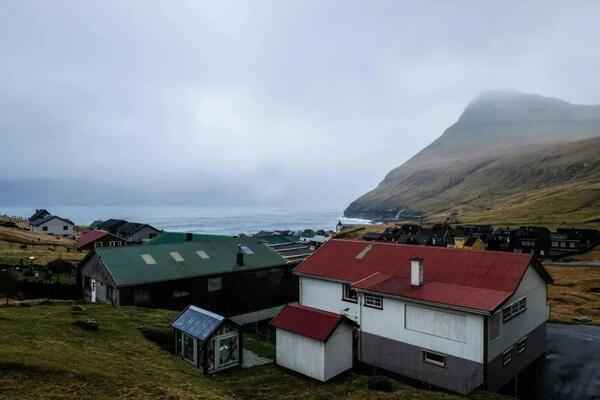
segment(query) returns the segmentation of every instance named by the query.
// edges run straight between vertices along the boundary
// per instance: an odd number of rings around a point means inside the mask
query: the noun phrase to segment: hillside
[[[392,218],[400,214],[423,214],[432,220],[442,219],[451,214],[457,214],[459,218],[504,223],[506,219],[516,218],[523,222],[521,207],[526,205],[523,196],[531,197],[532,204],[555,221],[576,217],[578,222],[600,218],[600,188],[600,158],[600,106],[588,106],[574,105],[560,100],[513,92],[489,92],[479,97],[469,104],[457,122],[445,131],[442,136],[401,166],[391,171],[375,189],[356,200],[345,211],[345,216],[368,218]]]

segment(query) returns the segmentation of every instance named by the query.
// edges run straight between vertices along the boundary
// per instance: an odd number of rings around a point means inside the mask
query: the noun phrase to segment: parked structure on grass
[[[79,250],[88,251],[98,248],[105,247],[119,247],[124,246],[129,244],[125,239],[102,230],[95,229],[95,230],[88,231],[81,234],[78,240],[77,246]]]
[[[309,307],[349,318],[357,324],[357,342],[347,338],[340,347],[344,352],[353,353],[360,362],[450,390],[465,394],[479,387],[496,390],[511,380],[521,371],[544,354],[545,326],[549,313],[546,284],[552,281],[550,275],[531,255],[484,251],[466,251],[455,249],[343,240],[330,240],[294,271],[299,277],[299,303],[311,312]],[[289,365],[301,372],[311,369],[302,363],[313,362],[298,355],[298,366]]]
[[[156,237],[161,231],[147,224],[131,222],[125,220],[115,219],[110,219],[96,225],[96,229],[103,230],[111,233],[126,240],[127,242],[134,243],[141,243],[146,242]]]
[[[98,248],[83,261],[80,270],[83,280],[84,295],[87,301],[111,303],[117,305],[138,305],[167,308],[182,309],[188,304],[194,304],[228,317],[271,308],[298,299],[297,279],[292,273],[292,269],[296,264],[290,263],[259,240],[249,237],[220,237],[175,243],[129,246],[117,248]],[[274,315],[264,315],[265,319]]]
[[[172,324],[175,343],[175,354],[181,357],[207,374],[212,374],[227,369],[241,365],[243,360],[242,333],[236,323],[222,316],[196,306],[190,305],[178,316]]]
[[[75,224],[71,220],[57,216],[53,215],[49,215],[44,218],[33,220],[35,221],[30,222],[32,232],[40,233],[44,233],[57,236],[70,237],[74,236],[74,230]]]
[[[353,364],[353,354],[347,347],[347,343],[352,343],[354,323],[342,315],[296,304],[288,304],[271,323],[276,329],[276,361],[278,365],[294,370],[312,378],[324,382],[352,368]]]

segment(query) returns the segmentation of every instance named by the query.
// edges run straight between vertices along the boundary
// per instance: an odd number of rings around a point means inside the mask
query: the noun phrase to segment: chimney
[[[410,259],[411,263],[411,286],[415,287],[419,287],[423,285],[424,276],[424,272],[423,259],[419,257],[414,257]]]
[[[191,233],[186,233],[185,237],[185,241],[192,241],[193,239],[193,234]]]
[[[236,257],[236,262],[239,267],[244,266],[244,254],[241,247],[241,244],[238,244],[238,249]]]

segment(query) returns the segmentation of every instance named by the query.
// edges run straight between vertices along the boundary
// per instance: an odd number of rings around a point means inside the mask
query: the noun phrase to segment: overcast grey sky
[[[338,210],[377,184],[389,170],[401,164],[442,133],[475,95],[486,89],[509,88],[561,98],[576,103],[600,103],[599,1],[484,2],[480,1],[269,1],[45,1],[5,0],[0,8],[0,180],[68,178],[118,183],[168,203],[176,198],[193,204],[238,202],[274,205],[307,205]]]

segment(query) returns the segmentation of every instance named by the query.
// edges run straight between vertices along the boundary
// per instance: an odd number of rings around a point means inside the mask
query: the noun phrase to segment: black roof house
[[[48,217],[52,214],[45,209],[36,209],[35,213],[29,218],[29,222],[31,222],[31,223],[46,219]]]

